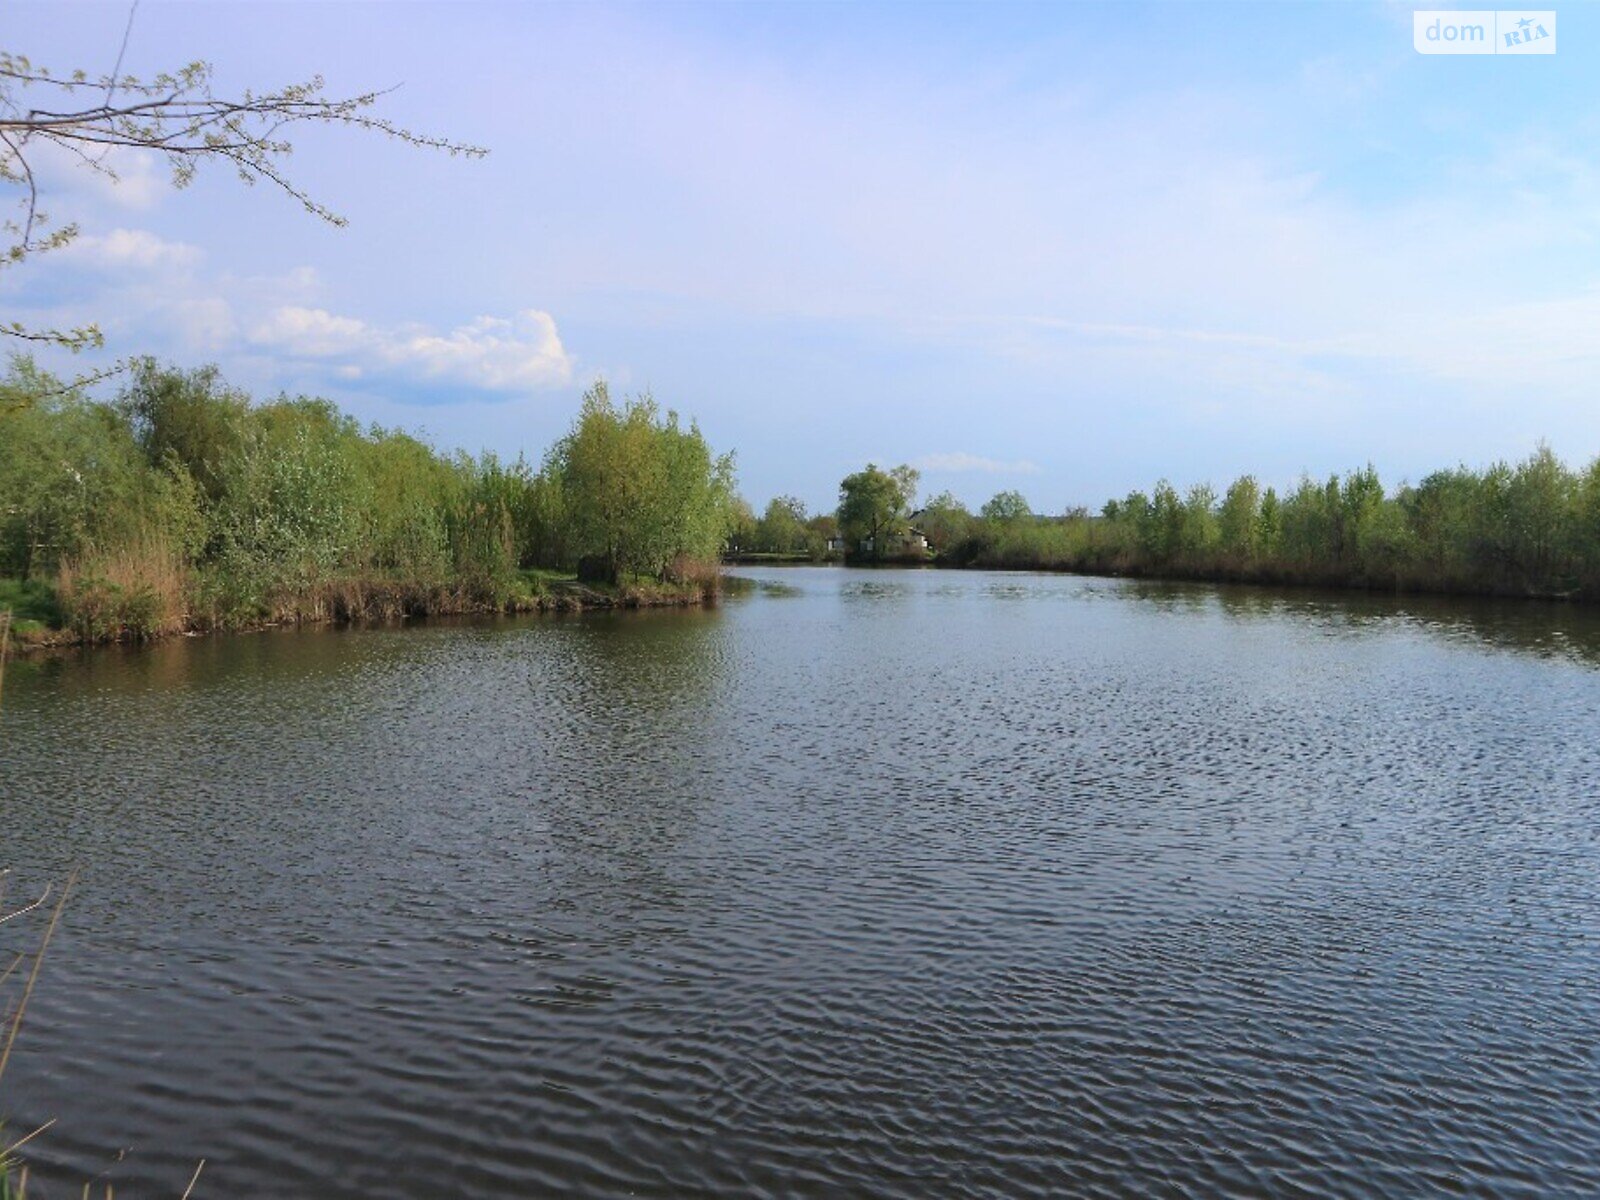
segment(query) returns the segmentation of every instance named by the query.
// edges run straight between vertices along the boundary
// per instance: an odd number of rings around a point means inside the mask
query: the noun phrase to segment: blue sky
[[[58,161],[45,164],[48,209],[84,228],[78,246],[0,276],[0,305],[26,320],[99,320],[112,356],[148,352],[188,365],[213,361],[251,390],[325,393],[364,419],[423,431],[438,444],[537,456],[567,427],[583,388],[599,376],[696,417],[716,447],[737,449],[742,490],[758,505],[780,491],[830,509],[840,477],[868,460],[921,466],[925,493],[949,488],[973,504],[1014,486],[1042,512],[1101,501],[1166,476],[1180,485],[1252,471],[1272,484],[1373,462],[1391,484],[1443,465],[1523,456],[1543,438],[1572,462],[1600,453],[1600,7],[1560,8],[1558,55],[1423,57],[1412,50],[1412,7],[1383,4],[939,5],[169,4],[145,0],[134,24],[126,67],[144,73],[203,57],[216,65],[220,89],[263,88],[321,72],[339,94],[402,83],[383,110],[402,123],[490,147],[486,161],[451,160],[347,131],[307,131],[289,165],[296,181],[350,219],[347,229],[324,228],[288,199],[215,170],[174,193],[155,164],[125,159],[116,188]],[[4,44],[57,68],[109,69],[121,40],[127,5],[7,2]]]

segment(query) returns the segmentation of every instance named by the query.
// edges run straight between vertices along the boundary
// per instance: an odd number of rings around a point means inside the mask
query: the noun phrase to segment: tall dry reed
[[[126,638],[141,640],[180,631],[188,625],[193,576],[182,555],[157,534],[147,534],[110,549],[92,550],[62,564],[58,578],[58,590],[67,624],[85,640],[98,642]]]

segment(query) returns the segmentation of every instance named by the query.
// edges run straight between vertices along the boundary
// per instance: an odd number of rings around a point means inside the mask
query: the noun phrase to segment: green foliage
[[[945,491],[931,498],[917,515],[917,522],[934,550],[941,553],[953,550],[963,544],[970,535],[974,526],[974,517],[949,491]]]
[[[759,521],[747,500],[741,495],[734,494],[730,499],[728,522],[728,529],[725,549],[731,554],[759,552],[760,531]]]
[[[1268,487],[1263,494],[1255,523],[1254,544],[1258,557],[1267,560],[1275,559],[1281,553],[1282,539],[1282,508],[1275,489]]]
[[[152,359],[141,359],[135,366],[132,379],[116,406],[131,428],[138,445],[152,464],[172,459],[197,483],[208,503],[217,503],[227,488],[227,472],[242,452],[250,419],[248,396],[225,387],[214,365],[187,372],[159,367]]]
[[[364,549],[367,569],[433,582],[443,580],[450,570],[451,558],[446,514],[448,501],[454,494],[460,477],[456,465],[440,459],[427,445],[408,435],[376,428],[357,442],[355,494],[370,501],[359,515],[358,542]]]
[[[864,470],[846,477],[841,483],[837,518],[840,531],[852,553],[859,551],[879,562],[892,552],[894,539],[904,535],[908,527],[907,519],[919,477],[915,469],[904,465],[884,472],[871,463]]]
[[[14,628],[60,626],[62,615],[58,594],[54,587],[40,580],[0,579],[0,614],[11,613]]]
[[[576,561],[564,494],[560,479],[541,472],[530,478],[527,491],[518,510],[518,537],[520,552],[520,562],[523,567],[564,567]]]
[[[218,563],[224,572],[260,586],[262,600],[275,591],[298,591],[335,575],[341,567],[354,564],[362,514],[373,502],[351,451],[360,435],[325,402],[282,400],[254,411],[239,449],[226,468],[226,487],[214,511]]]
[[[757,527],[757,538],[761,549],[770,553],[795,555],[811,553],[813,549],[811,534],[806,525],[808,517],[804,504],[793,496],[779,496],[770,502]]]
[[[527,570],[570,571],[586,555],[605,554],[611,578],[702,579],[722,548],[732,512],[732,459],[714,456],[701,434],[643,398],[615,408],[602,384],[589,394],[571,435],[553,450],[543,472],[490,455],[445,457],[407,433],[359,426],[326,400],[285,397],[257,406],[208,368],[185,372],[142,361],[115,402],[94,401],[17,360],[0,384],[0,580],[10,576],[0,600],[91,640],[149,636],[185,626],[524,604],[538,597]]]
[[[30,360],[17,359],[0,387],[0,552],[0,573],[25,578],[51,575],[61,562],[94,543],[116,537],[119,527],[136,516],[142,507],[140,457],[127,428],[104,409],[34,368]]]
[[[1437,471],[1415,485],[1388,491],[1371,465],[1320,481],[1304,477],[1287,496],[1244,475],[1220,497],[1206,484],[1181,493],[1168,482],[1106,503],[1096,517],[1079,510],[1056,518],[1030,514],[1020,494],[1001,492],[973,518],[948,492],[934,499],[916,518],[944,562],[959,565],[1042,568],[1512,595],[1554,595],[1600,600],[1600,460],[1575,473],[1544,446],[1519,464]],[[873,468],[846,481],[860,513],[872,513],[868,499],[887,491],[887,476]]]
[[[831,514],[810,516],[801,500],[792,496],[779,496],[770,501],[761,517],[757,518],[742,497],[735,497],[728,539],[728,552],[756,559],[765,558],[795,560],[800,559],[821,560],[827,557],[829,539],[837,533],[837,522]]]
[[[979,513],[984,520],[1005,522],[1018,520],[1031,516],[1032,511],[1025,497],[1019,492],[1013,490],[998,493],[982,506]]]
[[[598,383],[586,395],[572,431],[552,450],[544,472],[560,491],[560,505],[567,534],[564,550],[598,577],[617,584],[626,574],[665,579],[681,571],[683,562],[714,562],[725,543],[733,518],[733,457],[715,457],[695,424],[683,429],[675,412],[660,413],[652,398],[642,395],[617,407],[604,383]]]
[[[812,546],[817,549],[812,552],[824,555],[830,554],[829,543],[839,537],[839,527],[837,517],[834,513],[822,513],[810,517],[806,523],[807,532]]]
[[[1219,527],[1215,511],[1216,494],[1209,484],[1196,484],[1186,494],[1182,510],[1179,555],[1185,559],[1205,558],[1216,553],[1220,539]]]
[[[1218,534],[1221,551],[1237,564],[1253,560],[1260,543],[1259,526],[1262,508],[1262,499],[1258,485],[1253,476],[1242,476],[1231,485],[1224,497],[1218,517]]]
[[[477,461],[463,455],[456,460],[456,480],[443,514],[450,573],[474,594],[497,598],[505,596],[519,565],[517,519],[528,485],[527,471],[520,462],[513,468],[503,467],[495,456],[487,454]]]

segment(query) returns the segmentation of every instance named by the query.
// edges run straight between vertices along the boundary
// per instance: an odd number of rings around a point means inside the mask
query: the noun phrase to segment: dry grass
[[[160,536],[145,536],[111,550],[93,551],[61,565],[57,588],[67,623],[84,641],[144,640],[184,630],[188,624],[193,578],[181,555]]]
[[[3,1016],[4,1040],[0,1044],[0,1082],[2,1082],[43,965],[47,949],[59,925],[65,905],[76,879],[75,872],[63,887],[43,932],[26,976],[21,995],[14,1008]],[[52,1119],[18,1139],[0,1146],[0,1200],[25,1200],[27,1177],[25,1167],[13,1181],[12,1174],[17,1150],[54,1124]],[[51,895],[49,887],[37,900],[0,916],[0,925],[43,907]],[[19,953],[0,972],[0,987],[8,982],[27,959],[27,954]]]
[[[61,889],[40,937],[37,948],[31,955],[19,952],[0,969],[0,989],[10,982],[31,957],[19,1000],[0,1019],[3,1038],[0,1042],[0,1078],[2,1082],[43,966],[48,948],[61,920],[68,899],[76,883],[75,871]],[[0,1200],[28,1200],[28,1168],[18,1160],[17,1151],[49,1129],[56,1121],[52,1118],[13,1141],[0,1141]],[[38,899],[9,911],[4,910],[4,872],[0,872],[0,925],[45,908],[54,889],[48,887]],[[206,1161],[200,1160],[181,1199],[190,1200]],[[107,1181],[98,1195],[101,1200],[114,1200],[114,1186]],[[96,1183],[84,1184],[82,1196],[88,1200]]]
[[[458,584],[376,575],[350,574],[275,593],[265,601],[265,622],[271,624],[388,622],[410,617],[493,611],[518,607],[512,596],[490,596]]]
[[[700,559],[687,556],[679,556],[672,561],[666,573],[665,582],[696,593],[702,602],[712,603],[719,597],[721,590],[721,576],[720,563],[715,559]]]
[[[24,645],[146,641],[172,634],[333,623],[386,623],[429,616],[581,610],[591,608],[672,606],[715,603],[723,589],[718,562],[680,557],[662,577],[631,577],[615,588],[578,585],[571,575],[547,570],[521,570],[503,579],[476,582],[375,572],[350,571],[308,581],[253,584],[247,577],[211,568],[192,569],[157,538],[115,552],[87,554],[64,565],[50,599],[59,605],[59,625],[30,637],[28,622],[23,622]]]

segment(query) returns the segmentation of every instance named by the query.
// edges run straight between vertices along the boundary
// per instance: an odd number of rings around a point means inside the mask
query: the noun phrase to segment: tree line
[[[97,400],[16,358],[0,382],[0,607],[98,639],[274,621],[534,607],[550,572],[574,574],[601,586],[711,587],[733,515],[733,461],[714,453],[699,430],[644,396],[615,402],[603,382],[589,390],[569,433],[539,463],[439,451],[404,431],[364,427],[326,399],[284,396],[259,404],[209,368],[185,371],[143,360],[114,399]]]
[[[258,403],[209,368],[188,371],[141,360],[113,399],[95,399],[16,358],[0,381],[0,609],[96,639],[268,622],[537,607],[559,574],[614,588],[651,586],[696,595],[713,586],[720,556],[934,560],[942,565],[1076,570],[1100,573],[1600,599],[1600,461],[1575,471],[1543,447],[1520,463],[1445,470],[1389,490],[1371,466],[1280,492],[1245,475],[1221,493],[1202,483],[1181,493],[1166,480],[1090,511],[1037,515],[1019,492],[1000,492],[974,514],[947,491],[917,506],[915,470],[870,466],[843,479],[836,511],[811,515],[795,497],[776,497],[759,516],[735,493],[732,456],[715,454],[699,430],[644,396],[615,401],[603,382],[587,392],[570,430],[537,463],[440,451],[402,431],[361,426],[327,399],[282,396]]]
[[[837,512],[809,515],[802,501],[787,494],[771,500],[760,518],[742,498],[736,500],[736,515],[729,546],[730,555],[737,559],[785,558],[790,559],[871,558],[876,562],[896,558],[896,544],[910,528],[909,517],[920,474],[912,467],[900,466],[887,471],[872,464],[841,482]]]
[[[727,550],[728,557],[734,560],[756,561],[766,559],[821,561],[838,555],[836,549],[840,525],[832,513],[810,514],[802,500],[790,495],[782,495],[771,500],[759,517],[742,497],[736,497]]]
[[[1169,481],[1106,503],[1097,515],[1080,508],[1058,515],[1041,515],[1016,491],[1000,492],[974,514],[947,491],[913,509],[915,472],[868,469],[842,481],[838,521],[852,555],[859,558],[870,531],[916,529],[926,536],[932,558],[943,565],[1076,570],[1085,572],[1503,595],[1530,595],[1600,600],[1600,459],[1576,471],[1543,446],[1521,462],[1438,470],[1416,483],[1387,489],[1372,466],[1322,480],[1305,477],[1283,494],[1247,474],[1220,494],[1207,483],[1179,492]]]

